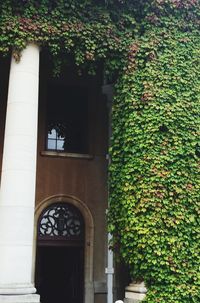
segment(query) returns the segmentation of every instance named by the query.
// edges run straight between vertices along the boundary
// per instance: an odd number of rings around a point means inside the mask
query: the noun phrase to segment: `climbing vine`
[[[111,161],[109,172],[110,202],[109,218],[109,228],[113,236],[113,247],[129,266],[132,279],[145,280],[148,290],[145,303],[200,303],[200,198],[200,140],[200,45],[199,32],[200,0],[126,0],[100,1],[85,0],[57,1],[45,0],[19,1],[5,0],[0,5],[0,54],[6,55],[13,51],[16,60],[20,60],[20,52],[28,43],[35,42],[48,51],[58,73],[63,64],[73,61],[78,69],[94,73],[99,64],[104,65],[105,73],[112,79],[116,78],[112,125],[113,132],[110,149]]]
[[[111,147],[112,163],[110,167],[110,229],[114,236],[113,246],[120,251],[120,254],[129,266],[132,277],[139,280],[144,280],[149,289],[145,302],[190,303],[200,301],[200,238],[200,155],[199,151],[200,119],[200,45],[198,24],[191,19],[187,22],[179,16],[165,15],[159,17],[152,14],[147,17],[151,22],[146,24],[146,31],[141,37],[133,42],[129,49],[129,61],[126,71],[119,80],[116,86],[116,95],[113,107],[113,135]]]
[[[120,12],[121,5],[116,5],[116,9],[113,14],[112,9],[104,4],[94,5],[93,1],[84,0],[80,1],[68,1],[62,0],[58,1],[44,0],[23,0],[19,1],[5,0],[0,6],[0,53],[6,54],[14,49],[14,55],[18,61],[20,52],[28,43],[35,42],[39,44],[43,49],[47,49],[59,73],[60,64],[73,60],[76,65],[81,69],[87,69],[94,74],[97,65],[104,62],[105,68],[105,72],[111,74],[113,70],[119,69],[120,71],[123,61],[118,58],[124,58],[127,47],[134,35],[136,30],[136,23],[134,17],[127,15],[126,8]]]

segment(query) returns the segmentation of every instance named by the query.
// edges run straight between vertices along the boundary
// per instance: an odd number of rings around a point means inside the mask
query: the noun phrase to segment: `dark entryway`
[[[38,294],[40,294],[42,303],[83,303],[84,275],[84,222],[81,213],[72,205],[63,202],[53,204],[44,210],[39,219],[38,224],[38,237],[36,263],[36,269],[35,282]]]
[[[37,290],[41,297],[41,302],[44,303],[83,303],[83,253],[82,248],[78,247],[38,247],[37,254],[37,267],[36,284]]]

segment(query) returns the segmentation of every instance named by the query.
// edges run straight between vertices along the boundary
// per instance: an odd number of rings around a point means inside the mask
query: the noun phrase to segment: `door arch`
[[[93,273],[93,248],[94,228],[93,219],[89,209],[83,202],[73,196],[61,195],[58,196],[53,196],[43,201],[36,207],[35,223],[35,243],[41,245],[45,246],[44,239],[42,233],[44,233],[46,237],[49,237],[46,242],[46,243],[51,242],[52,246],[59,242],[61,244],[68,247],[71,240],[71,247],[80,246],[82,240],[82,245],[84,253],[84,281],[83,285],[84,293],[84,297],[83,302],[94,303]],[[57,211],[57,222],[59,221],[58,216],[59,211],[67,211],[71,211],[75,217],[76,224],[73,223],[71,227],[75,225],[75,230],[71,229],[72,234],[61,226],[59,228],[64,230],[64,235],[61,235],[61,231],[55,231],[55,224],[53,229],[52,220],[56,220],[51,218],[51,233],[56,232],[54,240],[57,239],[55,242],[50,234],[50,230],[47,231],[47,225],[45,228],[45,223],[44,219],[48,214],[49,211],[51,215]],[[39,231],[39,221],[41,224],[41,218],[43,221],[42,230]],[[63,214],[61,214],[60,219],[60,223],[55,223],[58,224],[63,224]],[[84,228],[84,234],[80,232],[81,223]],[[58,208],[55,211],[55,205]],[[73,234],[77,231],[77,235]],[[64,240],[63,236],[66,236],[65,240]],[[36,246],[35,249],[36,252]]]

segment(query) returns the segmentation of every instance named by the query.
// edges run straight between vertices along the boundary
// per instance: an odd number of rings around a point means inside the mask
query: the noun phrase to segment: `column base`
[[[145,295],[134,294],[132,297],[133,298],[126,298],[124,299],[124,303],[140,303],[145,297]]]
[[[128,287],[127,285],[125,292],[125,296],[124,303],[138,303],[142,301],[145,298],[147,290],[144,284],[144,282],[137,283],[132,282]]]
[[[7,296],[14,295],[26,295],[30,294],[31,295],[36,293],[36,289],[33,284],[29,283],[25,284],[17,283],[13,283],[11,284],[0,284],[0,295],[9,295]]]
[[[0,303],[40,303],[40,297],[37,293],[36,295],[36,289],[33,284],[29,283],[25,284],[17,284],[12,283],[14,284],[0,284]]]
[[[36,294],[31,294],[27,295],[0,295],[0,303],[40,303],[40,296]]]

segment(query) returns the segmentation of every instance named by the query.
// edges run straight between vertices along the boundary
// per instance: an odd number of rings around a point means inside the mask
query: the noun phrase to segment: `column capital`
[[[14,63],[18,63],[21,62],[21,59],[24,54],[27,50],[31,49],[35,49],[35,50],[40,52],[41,48],[41,46],[37,43],[31,42],[27,44],[21,51],[17,51],[14,49],[12,50],[12,54],[11,58],[16,62]]]

